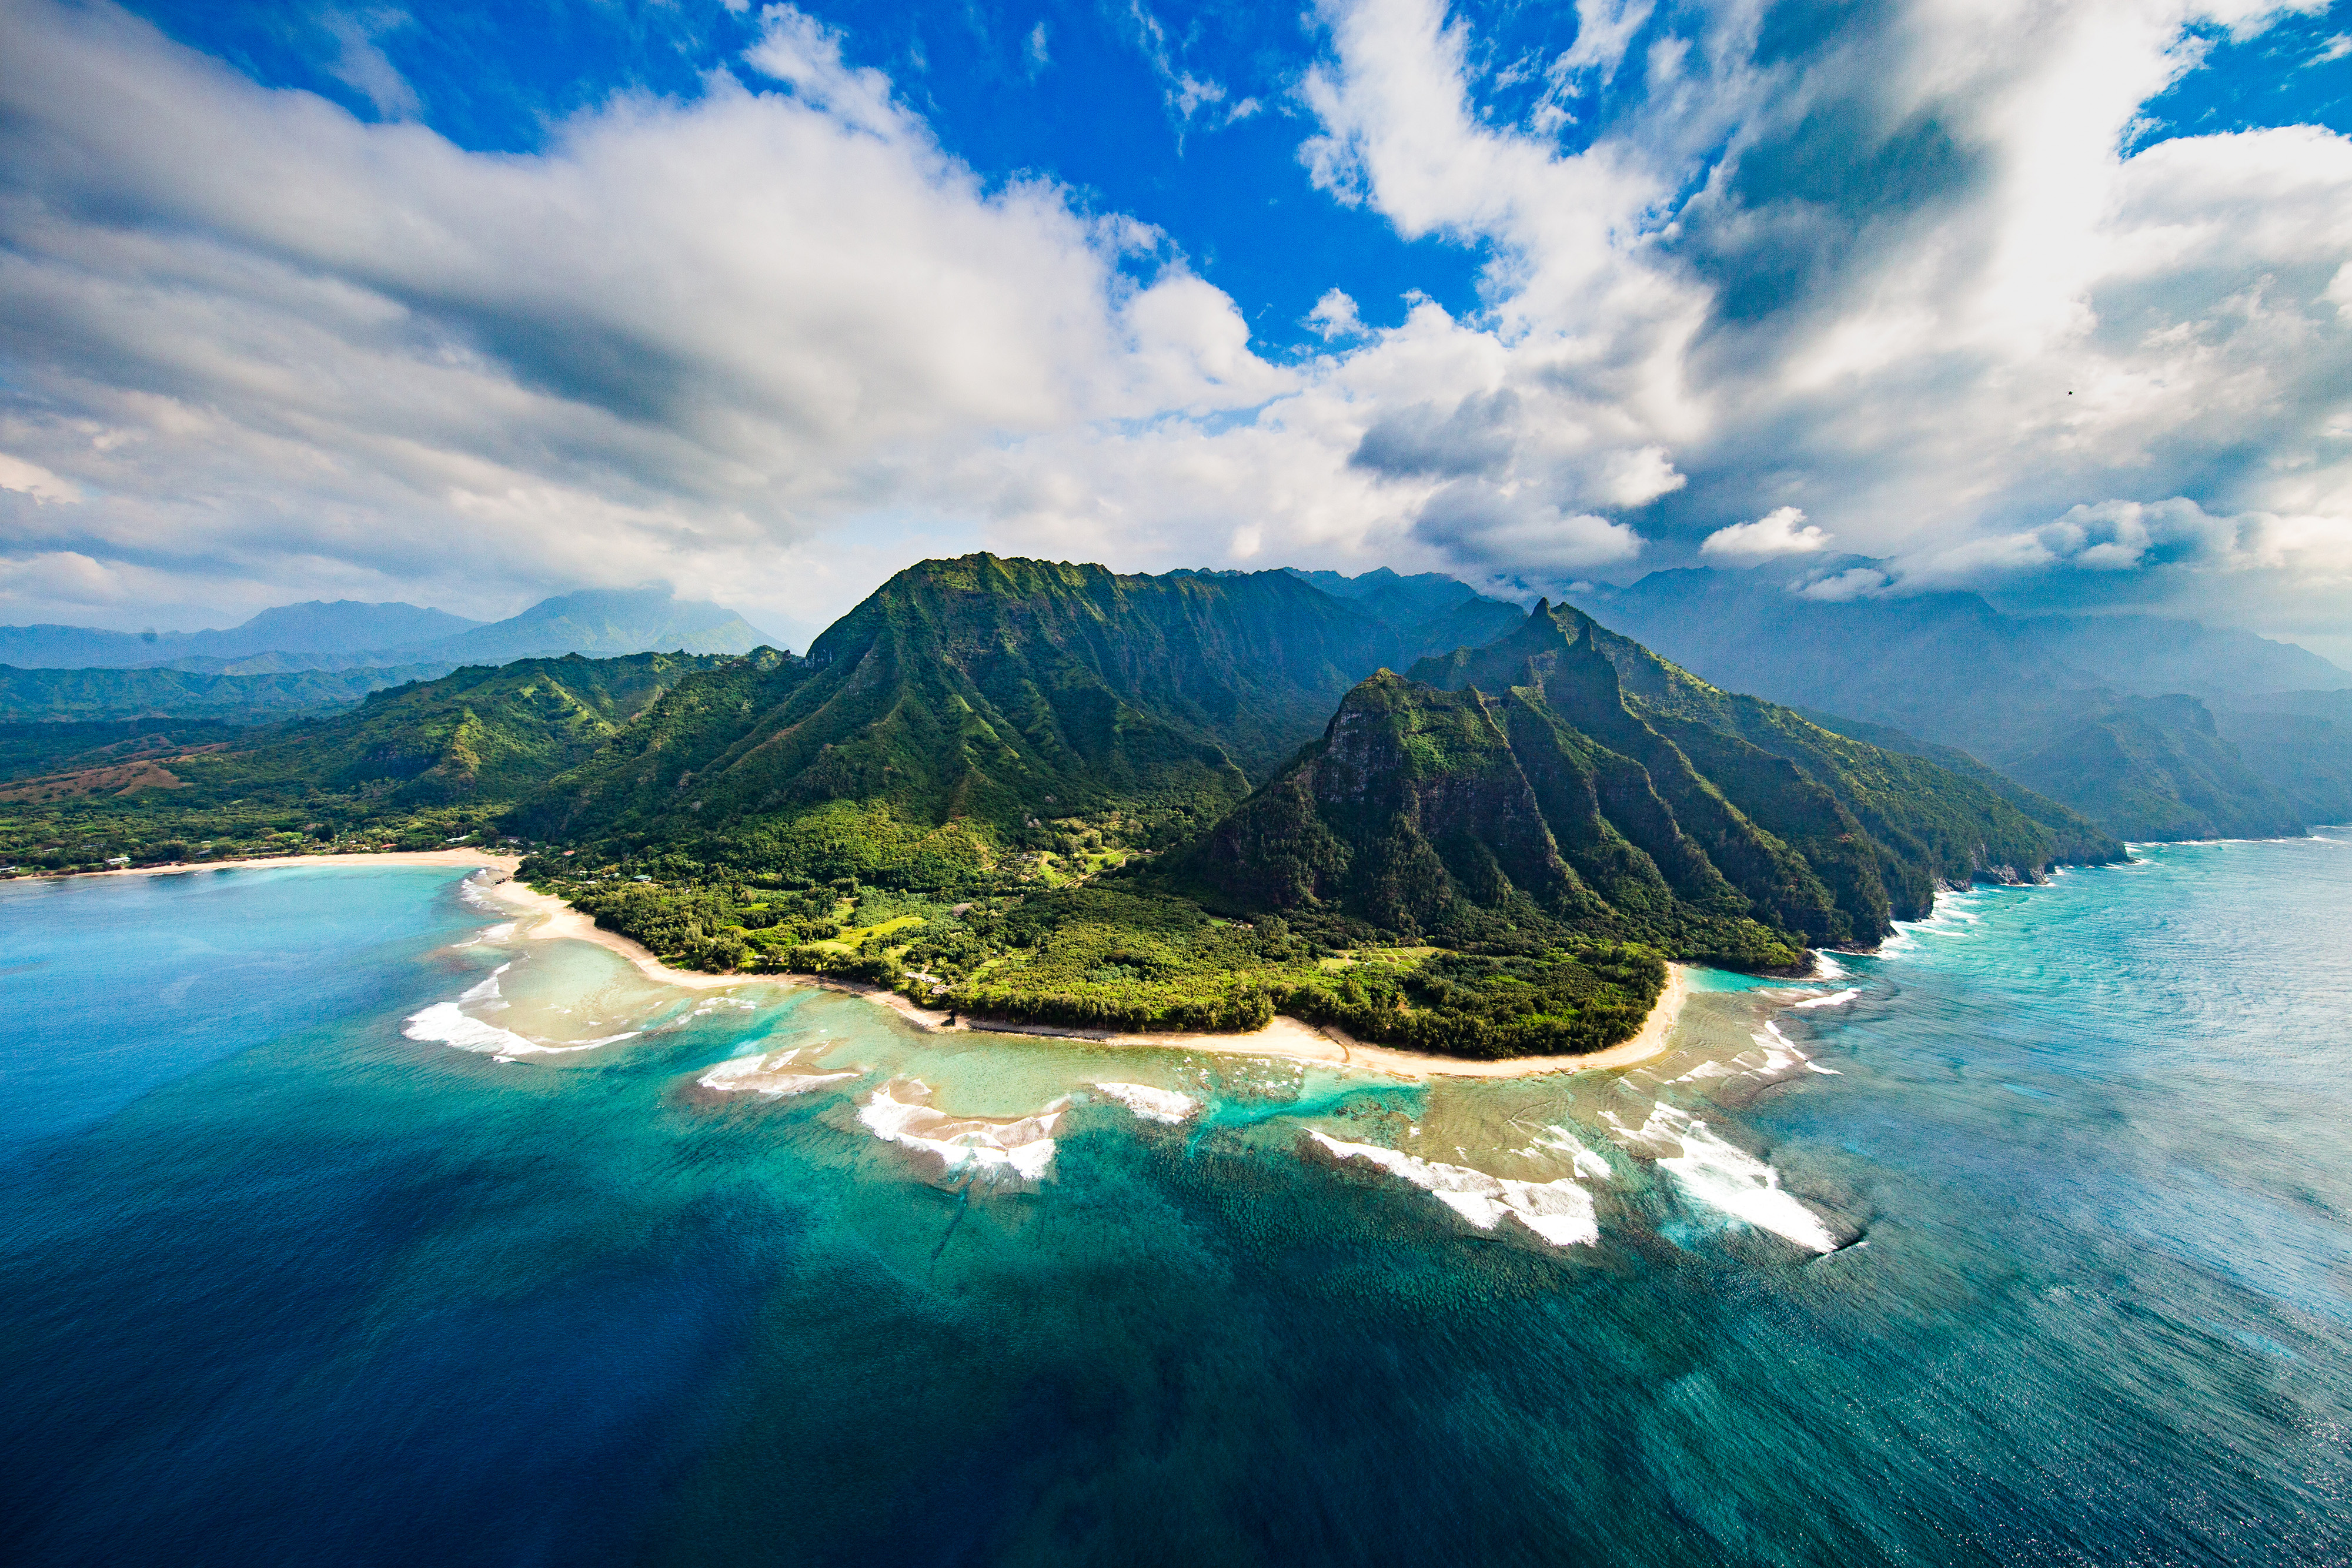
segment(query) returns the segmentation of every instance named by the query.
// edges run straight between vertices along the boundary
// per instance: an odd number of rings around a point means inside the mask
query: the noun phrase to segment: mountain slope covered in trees
[[[922,563],[899,573],[819,637],[803,662],[767,655],[688,681],[593,763],[540,790],[516,818],[525,832],[623,852],[665,847],[694,861],[810,875],[845,873],[940,886],[986,869],[1001,850],[1044,847],[1045,822],[1078,820],[1159,842],[1207,825],[1321,727],[1340,694],[1370,671],[1424,651],[1407,629],[1360,612],[1287,572],[1118,576],[1101,568],[982,556]]]
[[[1460,946],[1557,941],[1566,935],[1644,941],[1675,955],[1754,967],[1790,966],[1811,946],[1877,943],[1895,919],[1924,915],[1938,886],[1979,877],[2036,879],[2054,862],[2117,859],[2122,846],[2047,801],[2039,823],[1993,789],[1932,763],[1832,735],[1785,708],[1718,691],[1567,607],[1545,607],[1496,643],[1422,662],[1410,680],[1384,673],[1350,692],[1322,739],[1216,828],[1189,862],[1226,898],[1294,915],[1328,909],[1386,930]]]

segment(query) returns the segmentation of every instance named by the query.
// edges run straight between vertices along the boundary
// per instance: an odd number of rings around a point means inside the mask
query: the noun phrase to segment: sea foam
[[[1364,1160],[1431,1194],[1478,1229],[1493,1229],[1507,1217],[1555,1247],[1597,1244],[1599,1232],[1591,1195],[1573,1180],[1533,1183],[1499,1177],[1468,1167],[1433,1162],[1381,1146],[1341,1142],[1317,1130],[1308,1134],[1337,1158]]]
[[[716,1065],[697,1081],[700,1087],[720,1092],[756,1092],[769,1099],[800,1094],[830,1082],[854,1079],[862,1075],[855,1071],[818,1072],[793,1070],[793,1064],[803,1052],[798,1049],[735,1058]]]
[[[1171,1124],[1181,1124],[1198,1112],[1201,1102],[1177,1092],[1129,1082],[1097,1082],[1093,1086],[1109,1097],[1122,1103],[1136,1118]]]
[[[1009,1119],[953,1116],[929,1104],[931,1090],[919,1079],[895,1079],[877,1089],[859,1109],[859,1120],[879,1138],[938,1156],[949,1173],[971,1166],[976,1174],[992,1176],[1007,1174],[1032,1180],[1042,1178],[1051,1165],[1056,1147],[1053,1134],[1069,1101],[1059,1097],[1034,1113]]]
[[[1833,1252],[1838,1245],[1818,1216],[1780,1187],[1777,1170],[1716,1135],[1705,1122],[1662,1103],[1654,1105],[1644,1124],[1629,1130],[1612,1113],[1602,1112],[1629,1148],[1650,1155],[1690,1198],[1819,1253]]]
[[[1774,1079],[1798,1068],[1822,1075],[1840,1075],[1839,1070],[1821,1066],[1784,1036],[1776,1024],[1767,1020],[1764,1032],[1750,1035],[1758,1049],[1739,1053],[1727,1061],[1703,1062],[1670,1082],[1682,1082],[1743,1076],[1767,1080]]]
[[[1568,1130],[1557,1124],[1549,1124],[1534,1141],[1535,1145],[1570,1155],[1573,1171],[1578,1176],[1604,1180],[1611,1176],[1612,1169],[1606,1158],[1587,1147]]]

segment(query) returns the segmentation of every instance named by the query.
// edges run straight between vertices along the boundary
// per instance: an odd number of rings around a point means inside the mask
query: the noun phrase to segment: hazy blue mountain
[[[1434,653],[1460,646],[1480,646],[1514,630],[1526,613],[1517,605],[1481,594],[1457,580],[1435,572],[1406,576],[1382,567],[1350,578],[1329,570],[1305,571],[1291,568],[1291,574],[1402,632],[1415,647]]]
[[[332,668],[357,662],[385,663],[359,657],[370,650],[400,648],[457,635],[481,624],[469,619],[404,602],[375,603],[309,601],[264,611],[236,627],[220,630],[139,633],[53,625],[0,627],[0,663],[21,669],[130,668],[178,664],[184,668],[211,668],[217,674],[226,664],[256,655],[279,653],[303,660],[286,668]]]
[[[2021,619],[2006,616],[1976,593],[1947,592],[1848,600],[1823,599],[1798,591],[1821,573],[1781,566],[1744,570],[1685,570],[1654,573],[1627,589],[1583,597],[1591,614],[1715,684],[1795,706],[1897,729],[1924,742],[1958,748],[2129,840],[2265,835],[2297,831],[2308,813],[2290,787],[2305,765],[2291,743],[2243,757],[2207,705],[2226,693],[2238,702],[2270,680],[2336,669],[2315,655],[2246,634],[2147,617]],[[2186,673],[2209,675],[2189,693],[2167,677]],[[2134,670],[2132,682],[2108,679],[2103,669]]]
[[[550,598],[507,620],[488,623],[407,603],[310,602],[266,610],[236,628],[192,632],[134,633],[58,626],[0,627],[0,664],[21,671],[161,669],[215,676],[261,676],[309,671],[434,666],[433,675],[461,664],[493,664],[578,653],[593,656],[619,656],[643,652],[743,653],[772,640],[717,603],[677,600],[666,586],[635,590],[592,590]],[[137,685],[109,689],[98,683],[96,706],[111,712],[183,711],[191,700],[209,706],[209,695],[184,699],[166,684],[154,686],[156,708]],[[74,702],[46,716],[30,708],[38,685],[18,683],[11,695],[19,716],[89,717],[89,703]],[[351,699],[388,683],[381,680],[354,688]]]
[[[2033,617],[2018,623],[2026,640],[2058,660],[2121,690],[2141,695],[2187,693],[2227,704],[2273,692],[2352,688],[2352,674],[2305,648],[2265,639],[2242,629],[2208,627],[2197,622],[2141,615]]]
[[[2282,692],[2248,699],[2214,716],[2221,737],[2235,746],[2248,765],[2270,779],[2294,801],[2305,821],[2315,823],[2352,823],[2352,689]]]
[[[499,664],[526,658],[556,658],[573,652],[597,658],[648,652],[742,653],[774,642],[732,612],[712,602],[677,600],[667,587],[630,590],[588,590],[548,599],[511,618],[404,651],[461,664]]]

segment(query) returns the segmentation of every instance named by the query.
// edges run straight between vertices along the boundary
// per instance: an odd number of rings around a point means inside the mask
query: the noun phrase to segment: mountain
[[[550,598],[507,620],[486,623],[405,603],[312,602],[267,610],[234,629],[189,632],[131,633],[57,626],[0,627],[0,663],[22,669],[172,668],[197,674],[240,674],[425,664],[502,664],[523,658],[617,655],[650,651],[742,653],[770,641],[732,612],[713,603],[677,600],[666,586],[634,590],[592,590]]]
[[[1516,632],[1486,647],[1422,661],[1406,679],[1384,671],[1350,691],[1320,739],[1219,825],[1187,862],[1192,872],[1236,905],[1305,916],[1321,910],[1450,946],[1559,942],[1567,936],[1643,941],[1681,956],[1749,967],[1787,967],[1813,945],[1875,945],[1896,919],[1924,916],[1938,886],[1976,877],[2035,879],[2055,862],[2120,859],[2123,847],[2050,801],[2033,802],[2040,822],[1990,788],[1937,765],[1833,735],[1783,707],[1717,690],[1569,607],[1539,606]]]
[[[215,717],[230,723],[255,725],[348,706],[377,689],[446,675],[451,666],[439,663],[400,666],[366,666],[333,671],[307,669],[281,674],[210,674],[168,667],[126,668],[19,669],[0,665],[0,722],[101,721],[170,716]]]
[[[1383,568],[1349,578],[1329,570],[1306,571],[1292,568],[1294,575],[1360,611],[1394,627],[1419,646],[1435,649],[1483,645],[1509,632],[1525,615],[1517,605],[1480,594],[1456,580],[1434,572],[1405,576]]]
[[[2277,784],[2306,823],[2352,823],[2352,690],[2284,691],[2250,698],[2215,714],[2219,735],[2236,748],[2248,766]]]
[[[177,747],[138,745],[69,772],[16,780],[1,790],[0,852],[22,862],[77,866],[121,853],[138,859],[182,858],[207,841],[220,852],[247,852],[364,830],[374,840],[388,832],[405,848],[435,845],[452,830],[480,826],[512,800],[588,757],[681,678],[724,662],[725,657],[646,653],[604,661],[574,657],[462,668],[437,680],[379,690],[330,717],[295,720],[259,733]]]
[[[2126,840],[2266,835],[2301,831],[2301,818],[2286,787],[2301,766],[2291,753],[2270,753],[2258,769],[2225,737],[2203,700],[2185,692],[2146,697],[2062,658],[2063,649],[2114,660],[2136,647],[2217,648],[2230,655],[2211,667],[2219,686],[2245,685],[2305,667],[2297,651],[2240,633],[2191,637],[2180,622],[2120,617],[2137,625],[2084,629],[2081,618],[2032,622],[2006,617],[1977,594],[1951,592],[1849,600],[1820,599],[1782,570],[1688,570],[1652,573],[1628,589],[1586,599],[1587,606],[1615,627],[1708,680],[1816,713],[1891,728],[1975,756],[2016,782],[2058,800]]]
[[[870,877],[938,879],[968,874],[1046,820],[1114,816],[1146,837],[1207,824],[1319,728],[1340,695],[1367,673],[1421,651],[1409,637],[1284,571],[1121,576],[1101,568],[976,555],[922,563],[900,572],[819,637],[803,663],[770,653],[686,683],[595,763],[541,791],[517,817],[534,836],[641,844],[670,841],[698,858],[814,874],[828,865]]]
[[[1439,653],[1425,640],[1461,612],[1493,615],[1439,583],[1380,583],[1343,600],[1291,572],[1140,575],[982,554],[908,567],[825,632],[808,651],[520,660],[372,693],[354,707],[216,739],[184,726],[47,725],[58,744],[0,734],[0,857],[58,870],[320,847],[421,847],[494,833],[533,840],[523,874],[668,957],[701,967],[844,975],[982,1016],[1123,1029],[1254,1029],[1277,1007],[1374,1040],[1475,1056],[1591,1051],[1631,1035],[1664,983],[1662,952],[1754,969],[1790,969],[1815,946],[1873,944],[1953,881],[2037,877],[2057,861],[2113,859],[2121,848],[2049,800],[1832,733],[1770,704],[1718,691],[1566,606],[1514,617],[1502,637]],[[593,601],[545,617],[578,634],[600,608]],[[185,682],[288,678],[113,671]]]
[[[2317,653],[2236,628],[2211,628],[2191,621],[2140,615],[2036,616],[2015,622],[2023,639],[2060,664],[2086,673],[2120,691],[2148,695],[2186,693],[2217,705],[2235,706],[2263,695],[2293,691],[2352,688],[2352,674]]]
[[[331,603],[316,601],[266,610],[236,627],[215,632],[134,633],[51,625],[0,628],[0,663],[22,669],[135,668],[190,661],[229,662],[273,653],[303,657],[299,668],[338,668],[363,651],[423,644],[459,634],[482,623],[438,611],[404,603],[365,603],[343,600]]]
[[[551,598],[513,617],[413,648],[455,664],[502,664],[518,659],[559,657],[574,653],[597,657],[656,651],[698,653],[746,653],[771,640],[735,613],[713,603],[677,600],[666,586],[634,590],[589,590]]]

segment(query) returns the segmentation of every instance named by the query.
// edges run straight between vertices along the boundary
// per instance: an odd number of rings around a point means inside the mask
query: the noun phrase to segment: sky
[[[1432,0],[1313,0],[1304,8],[1096,0],[1007,5],[490,0],[451,5],[0,2],[0,622],[194,629],[302,599],[404,600],[489,619],[564,590],[659,581],[726,603],[796,646],[910,560],[982,549],[1154,571],[1178,567],[1440,570],[1522,599],[1686,566],[1763,567],[1826,599],[1970,588],[2017,612],[2141,610],[2250,627],[2352,664],[2352,0],[1747,0],[1442,5]]]

